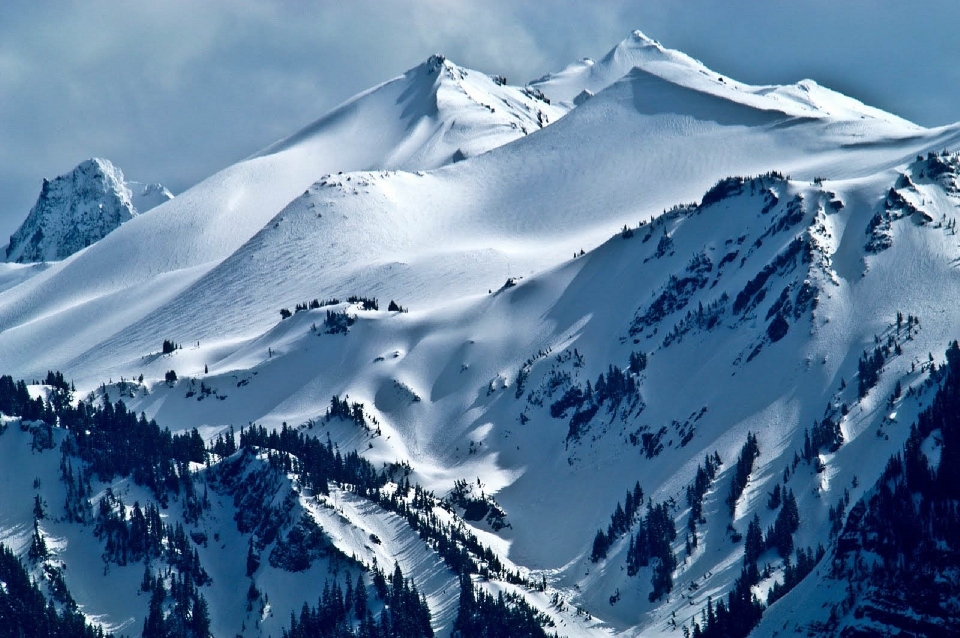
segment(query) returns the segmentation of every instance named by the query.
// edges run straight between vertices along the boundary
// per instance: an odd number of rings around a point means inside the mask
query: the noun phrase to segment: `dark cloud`
[[[599,57],[634,28],[698,58],[716,70],[750,83],[785,83],[808,77],[924,125],[938,125],[958,120],[960,45],[951,33],[960,15],[960,3],[941,1],[912,6],[882,0],[808,1],[668,0],[554,0],[550,2],[422,0],[353,0],[349,2],[276,2],[264,0],[88,0],[50,3],[8,0],[0,6],[0,237],[14,231],[36,196],[40,179],[67,171],[84,158],[97,155],[112,159],[133,179],[162,181],[178,192],[219,169],[298,129],[351,95],[403,72],[437,51],[465,66],[505,74],[514,83],[525,82],[583,56]]]

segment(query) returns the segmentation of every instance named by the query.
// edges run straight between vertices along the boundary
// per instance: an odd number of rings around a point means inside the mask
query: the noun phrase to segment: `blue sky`
[[[806,77],[923,125],[934,126],[960,121],[960,39],[954,34],[960,21],[960,2],[941,0],[910,4],[881,0],[663,0],[525,1],[379,0],[267,2],[263,0],[88,0],[47,2],[6,0],[0,6],[0,237],[9,236],[25,216],[36,197],[42,177],[54,178],[90,156],[111,158],[132,180],[161,181],[177,192],[303,126],[352,94],[399,74],[439,51],[463,66],[505,75],[518,85],[584,56],[598,58],[637,27],[670,48],[681,49],[719,72],[749,83],[791,83]]]

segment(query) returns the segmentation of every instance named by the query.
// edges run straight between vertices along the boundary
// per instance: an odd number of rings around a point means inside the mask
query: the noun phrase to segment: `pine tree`
[[[748,432],[747,439],[738,457],[729,495],[727,499],[727,504],[732,515],[734,513],[737,501],[742,494],[752,471],[754,462],[760,453],[757,438],[752,432]]]
[[[764,551],[764,541],[759,516],[755,513],[753,518],[749,524],[746,535],[745,546],[744,565],[755,564],[757,560]]]
[[[783,504],[773,525],[767,533],[767,546],[776,549],[782,558],[786,558],[793,552],[793,535],[799,528],[800,519],[798,507],[792,490],[787,490],[783,500]]]
[[[192,634],[193,638],[208,638],[211,636],[210,627],[210,622],[208,606],[205,597],[194,590],[192,607],[190,621],[188,627]]]
[[[144,569],[144,573],[141,581],[140,590],[145,593],[153,590],[154,586],[154,582],[150,568],[149,563],[145,563]]]
[[[260,555],[254,550],[253,541],[251,538],[248,545],[248,552],[246,562],[246,576],[250,577],[258,570],[260,563]]]
[[[28,551],[28,557],[33,561],[45,560],[48,556],[48,550],[44,539],[40,531],[38,521],[34,519],[31,545]]]
[[[771,494],[767,505],[769,509],[774,510],[780,507],[781,501],[781,487],[779,483],[777,483],[774,488]]]
[[[155,581],[148,612],[145,622],[142,634],[142,638],[166,638],[167,634],[162,605],[166,597],[166,591],[162,579],[158,578]]]
[[[356,585],[354,589],[354,593],[353,606],[355,614],[358,619],[364,619],[368,614],[368,600],[366,588],[362,574],[358,574]]]
[[[595,563],[602,559],[606,558],[609,545],[607,537],[601,530],[598,530],[594,539],[590,560]]]

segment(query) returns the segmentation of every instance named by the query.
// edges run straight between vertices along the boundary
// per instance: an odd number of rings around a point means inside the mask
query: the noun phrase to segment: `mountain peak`
[[[701,63],[682,52],[666,48],[660,43],[638,30],[634,30],[624,39],[611,49],[599,60],[595,62],[589,58],[584,58],[556,73],[549,74],[531,83],[552,100],[569,105],[584,90],[595,94],[623,77],[636,67],[663,77],[673,77],[692,73],[701,74],[709,71]]]
[[[754,86],[739,82],[710,69],[701,62],[678,50],[667,48],[639,30],[634,30],[595,63],[584,62],[572,64],[559,72],[546,75],[530,84],[550,99],[569,108],[583,104],[585,94],[596,94],[622,79],[657,78],[656,86],[665,88],[667,84],[681,90],[692,91],[701,96],[708,95],[730,104],[737,104],[784,117],[827,118],[841,121],[876,120],[899,126],[916,126],[900,118],[872,107],[820,85],[812,79],[804,79],[795,84]],[[659,98],[644,90],[645,108],[651,111],[685,112],[683,103],[655,104]]]
[[[467,70],[459,66],[450,60],[443,54],[437,53],[430,56],[424,63],[413,69],[408,73],[422,74],[425,73],[428,77],[437,75],[436,80],[430,79],[431,83],[435,83],[438,80],[442,82],[446,79],[458,82],[463,80],[469,73]]]
[[[53,264],[0,264],[0,363],[0,469],[0,558],[34,579],[37,611],[19,615],[29,624],[51,606],[76,608],[107,631],[170,633],[188,616],[196,634],[220,636],[316,635],[333,608],[341,634],[364,625],[447,638],[466,625],[486,635],[542,635],[555,630],[573,638],[696,633],[770,635],[787,626],[814,635],[947,634],[960,597],[957,525],[958,499],[930,500],[909,485],[943,492],[942,468],[956,466],[959,392],[960,346],[936,358],[958,327],[960,156],[940,151],[960,142],[960,125],[924,130],[871,116],[866,107],[807,80],[779,87],[741,84],[627,29],[605,59],[570,64],[561,84],[522,86],[434,55],[344,103],[263,154],[225,168],[159,209],[111,229],[143,209],[137,197],[165,196],[161,185],[133,185],[110,161],[94,158],[48,182],[7,254],[12,261],[68,258]],[[0,609],[21,589],[2,572]],[[572,96],[573,112],[545,99],[554,87]],[[931,595],[903,597],[893,578]]]
[[[638,29],[632,31],[629,39],[643,44],[656,46],[660,46],[657,41],[649,37]]]
[[[97,157],[93,157],[79,163],[74,170],[82,172],[98,171],[103,173],[120,174],[122,177],[122,171],[110,161],[108,159]]]
[[[425,65],[429,68],[434,69],[438,69],[446,63],[446,58],[443,54],[437,53],[432,55],[426,60]]]
[[[509,85],[506,76],[494,75],[460,66],[441,53],[435,53],[402,74],[351,98],[303,129],[259,152],[253,157],[264,157],[297,148],[302,152],[312,148],[330,164],[326,170],[369,170],[377,168],[412,170],[433,169],[465,158],[477,156],[539,129],[563,116],[567,109],[552,104],[538,91]],[[331,150],[319,150],[335,137],[338,141]],[[354,122],[361,122],[365,135],[357,136]]]
[[[622,75],[629,71],[633,66],[640,66],[646,70],[647,65],[665,62],[681,67],[699,70],[707,70],[702,64],[681,51],[664,47],[661,43],[649,37],[639,30],[633,30],[631,34],[619,43],[601,59],[601,63],[610,66],[612,72]]]
[[[71,171],[51,181],[44,178],[37,201],[23,223],[11,237],[6,250],[7,261],[24,263],[62,259],[97,241],[129,219],[172,198],[171,192],[159,184],[145,184],[125,181],[122,170],[107,159],[94,157],[83,161]]]

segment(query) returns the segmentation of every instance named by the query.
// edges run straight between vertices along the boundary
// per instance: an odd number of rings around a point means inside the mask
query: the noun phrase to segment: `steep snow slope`
[[[173,198],[172,194],[160,184],[145,184],[125,181],[122,171],[107,160],[95,158],[83,162],[69,173],[59,176],[51,182],[44,179],[38,200],[23,223],[11,237],[6,250],[6,261],[22,263],[57,260],[62,259],[96,242],[138,214],[145,212]]]
[[[922,400],[913,395],[960,322],[949,301],[958,295],[956,235],[960,160],[926,153],[958,145],[958,129],[921,130],[892,118],[831,116],[728,97],[639,68],[632,71],[546,129],[478,157],[430,172],[385,171],[314,175],[283,203],[279,192],[310,171],[293,160],[323,145],[326,135],[315,129],[228,170],[181,197],[198,208],[164,207],[174,229],[204,228],[201,240],[158,234],[162,255],[120,254],[120,235],[131,241],[150,228],[141,216],[81,254],[18,285],[19,270],[2,271],[12,287],[0,296],[0,348],[7,371],[29,378],[57,366],[77,381],[79,393],[106,392],[179,431],[196,427],[209,442],[231,425],[291,426],[383,467],[410,468],[409,480],[448,498],[421,509],[472,533],[526,585],[507,584],[502,572],[483,587],[513,590],[553,619],[561,635],[670,634],[699,616],[709,597],[725,596],[740,572],[744,544],[735,540],[756,513],[765,532],[778,514],[766,504],[774,484],[794,491],[802,519],[792,542],[800,548],[830,542],[830,512],[848,489],[854,501],[876,479],[882,460],[899,447]],[[274,472],[270,503],[294,502],[285,531],[303,514],[317,522],[335,547],[367,564],[399,562],[427,596],[437,631],[446,636],[456,613],[456,579],[406,519],[345,486],[325,495],[305,489],[294,465]],[[206,591],[220,632],[276,633],[330,566],[322,560],[298,576],[271,565],[251,579],[272,602],[234,622],[247,585],[237,560],[254,538],[234,525],[238,510],[228,492],[192,529],[223,540],[199,550],[214,579]],[[655,559],[632,574],[627,558],[646,511],[631,517],[598,562],[590,561],[593,541],[637,480],[652,504],[663,504],[679,534],[667,544],[677,558],[671,593],[651,598]],[[85,610],[114,628],[143,615],[147,601],[129,593],[142,569],[116,569],[98,582],[98,564],[66,578]],[[18,464],[3,480],[19,486],[0,509],[0,539],[25,550],[30,538],[29,470]],[[686,491],[705,455],[717,452],[724,463],[704,494],[702,520],[689,527]],[[62,555],[74,562],[98,551],[89,531],[59,521],[48,525]],[[757,434],[760,452],[743,492],[726,504],[746,433]],[[333,394],[361,404],[376,426],[324,418]],[[233,202],[247,217],[234,221],[215,197],[254,175],[263,189]],[[754,590],[761,600],[786,567],[773,548],[759,555],[771,568]],[[12,468],[30,441],[14,424],[0,442]],[[64,501],[49,451],[39,487],[50,504]],[[804,586],[767,613],[808,605],[812,586]],[[449,493],[462,480],[473,507],[505,516],[474,515]],[[380,297],[380,311],[346,299],[349,293]],[[835,438],[804,446],[813,424]],[[771,170],[793,174],[721,180],[728,175]],[[869,381],[860,360],[883,359]],[[167,337],[184,345],[166,355],[158,350]],[[263,456],[241,471],[285,461]],[[278,310],[316,301],[283,320]],[[201,203],[222,207],[200,223]],[[385,311],[391,297],[411,311]],[[135,499],[152,497],[121,481]],[[175,504],[168,518],[184,518]],[[180,380],[161,381],[173,369]]]
[[[0,327],[6,340],[19,330],[24,345],[0,346],[12,370],[18,357],[31,357],[43,349],[54,359],[66,362],[103,337],[132,324],[169,299],[238,248],[319,176],[332,171],[381,168],[428,169],[482,152],[519,137],[562,116],[562,111],[478,72],[460,68],[435,55],[423,64],[350,100],[299,133],[242,162],[215,174],[154,214],[139,216],[80,256],[43,272],[29,286],[8,291],[0,302]],[[52,335],[67,335],[79,319],[93,339],[72,333],[67,344]]]
[[[931,360],[953,336],[960,319],[944,300],[960,293],[954,264],[960,253],[953,229],[957,215],[957,159],[944,162],[952,168],[931,178],[940,157],[913,163],[878,175],[813,185],[771,175],[751,180],[727,180],[704,196],[704,205],[678,209],[553,270],[497,292],[453,302],[432,311],[376,312],[345,304],[298,312],[252,342],[235,347],[198,379],[224,399],[196,401],[197,380],[155,386],[149,396],[137,391],[129,402],[168,424],[206,426],[253,418],[268,426],[319,422],[331,394],[347,395],[377,418],[382,435],[358,439],[333,431],[343,449],[360,449],[372,462],[410,461],[414,480],[442,495],[459,479],[475,482],[503,508],[509,526],[494,534],[486,521],[472,524],[502,556],[548,581],[550,590],[619,631],[670,634],[674,625],[698,618],[708,596],[724,596],[739,573],[744,544],[732,540],[728,525],[742,533],[755,512],[766,530],[777,514],[766,507],[767,496],[777,482],[796,493],[802,521],[794,543],[801,548],[830,542],[828,512],[848,490],[854,502],[883,467],[874,461],[897,450],[919,405],[914,398],[887,400],[898,382],[905,392],[923,385]],[[679,559],[671,595],[649,603],[650,567],[631,577],[623,569],[629,539],[621,535],[600,563],[590,562],[590,543],[636,480],[654,503],[666,501],[680,534],[671,545]],[[632,352],[647,355],[647,365],[635,375],[636,393],[605,400],[590,417],[591,398],[559,411],[552,406],[616,366],[626,371]],[[684,493],[704,455],[716,452],[724,459],[719,476],[707,490],[697,547],[686,557],[683,540],[688,516]],[[759,437],[760,455],[732,516],[725,503],[736,457],[749,430]],[[144,376],[155,379],[166,369],[194,370],[214,352],[203,344],[142,361]],[[830,416],[839,425],[843,443],[836,451],[824,446],[808,461],[793,462],[804,450],[804,430]],[[889,349],[879,380],[858,399],[858,359],[882,346]],[[327,309],[357,315],[347,335],[324,333]],[[760,598],[783,571],[782,562],[771,549],[762,555],[772,574],[755,589]],[[918,318],[917,324],[897,325],[897,313]],[[567,635],[600,630],[580,624]]]
[[[368,294],[419,308],[497,288],[509,277],[529,275],[599,243],[615,229],[655,215],[678,202],[691,201],[722,176],[776,169],[809,177],[821,174],[839,178],[870,174],[905,161],[919,151],[946,146],[958,136],[955,129],[919,132],[879,121],[796,118],[765,111],[667,82],[637,69],[547,129],[482,156],[426,174],[383,172],[326,176],[291,203],[244,246],[181,293],[171,297],[158,290],[155,311],[137,323],[113,334],[100,328],[90,334],[112,337],[96,347],[71,339],[68,353],[50,350],[51,359],[68,362],[79,378],[85,370],[123,375],[163,337],[186,341],[249,338],[273,323],[280,308],[316,297]],[[30,336],[56,330],[67,316],[56,315],[31,324]],[[29,362],[41,372],[50,365],[32,358]]]
[[[459,67],[441,55],[435,55],[402,76],[358,95],[299,132],[267,148],[253,157],[264,157],[293,150],[310,153],[317,144],[325,145],[328,153],[335,148],[338,156],[332,167],[344,170],[371,169],[430,169],[481,154],[536,130],[563,116],[565,109],[536,98],[532,93],[506,84],[506,79]]]
[[[635,31],[598,61],[585,58],[560,71],[531,82],[530,86],[546,95],[551,101],[570,106],[579,103],[607,87],[635,68],[673,84],[749,106],[762,111],[782,111],[794,117],[832,118],[845,120],[872,119],[910,128],[917,128],[905,120],[818,85],[813,80],[805,79],[794,85],[751,86],[719,74],[682,52],[666,48],[640,31]]]

